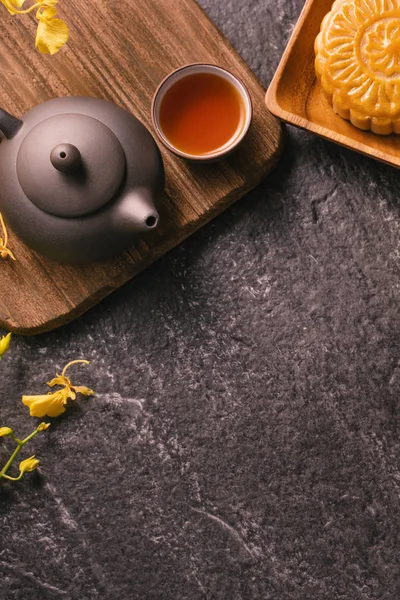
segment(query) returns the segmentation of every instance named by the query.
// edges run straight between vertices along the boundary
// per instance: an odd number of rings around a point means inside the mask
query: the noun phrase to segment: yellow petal
[[[10,345],[11,337],[12,334],[10,333],[6,334],[8,335],[3,336],[0,340],[0,359],[8,350]]]
[[[73,386],[69,386],[65,388],[65,392],[68,398],[72,400],[75,400],[76,398],[76,394],[74,390]]]
[[[0,437],[5,437],[9,436],[13,434],[13,430],[11,428],[7,427],[0,427]]]
[[[5,259],[9,257],[16,261],[15,257],[12,252],[7,246],[8,242],[8,233],[7,228],[2,214],[0,211],[0,227],[2,231],[4,236],[4,241],[2,237],[0,237],[0,254],[1,258]],[[0,0],[1,3],[3,1],[1,0]]]
[[[19,468],[21,473],[34,471],[38,466],[39,466],[40,462],[34,455],[20,462]]]
[[[7,9],[10,13],[11,14],[17,14],[18,10],[22,7],[25,1],[26,0],[0,0],[0,1]]]
[[[31,416],[40,418],[46,416],[55,417],[60,415],[66,411],[64,406],[67,402],[67,398],[64,390],[58,390],[52,394],[28,396],[26,395],[22,396],[22,401],[24,405],[29,407]]]
[[[67,42],[69,35],[68,26],[61,19],[53,18],[49,18],[50,11],[54,11],[57,9],[51,8],[46,8],[38,17],[39,21],[36,38],[36,48],[43,54],[48,54],[52,55],[59,51],[63,45]]]
[[[72,386],[73,390],[77,393],[88,396],[94,396],[95,394],[95,392],[89,388],[85,386]]]
[[[0,245],[0,254],[1,258],[5,259],[9,257],[13,260],[16,261],[16,259],[14,255],[11,250]]]
[[[53,387],[57,385],[64,386],[70,386],[71,384],[70,380],[68,378],[63,376],[57,375],[56,377],[46,384],[50,387]]]
[[[66,377],[62,375],[57,375],[54,379],[47,383],[48,387],[53,387],[57,385],[64,386],[65,389],[63,391],[66,395],[66,397],[72,399],[73,401],[76,397],[76,393],[72,390],[74,389],[69,378]]]
[[[40,20],[48,20],[53,18],[57,13],[57,9],[46,0],[41,0],[41,2],[42,8],[39,9],[37,14],[37,18]]]

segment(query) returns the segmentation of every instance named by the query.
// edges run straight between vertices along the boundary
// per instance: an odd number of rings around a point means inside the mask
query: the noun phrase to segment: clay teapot
[[[144,125],[128,112],[105,100],[83,97],[66,97],[48,101],[32,109],[19,119],[0,109],[0,209],[10,226],[25,243],[39,253],[61,262],[78,263],[102,259],[117,254],[135,242],[138,236],[156,227],[159,219],[157,208],[164,186],[164,167],[158,147]]]

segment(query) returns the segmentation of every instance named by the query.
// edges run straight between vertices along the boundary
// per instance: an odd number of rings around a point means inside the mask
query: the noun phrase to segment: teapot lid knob
[[[63,173],[68,174],[76,172],[82,166],[82,159],[81,154],[77,147],[72,144],[66,143],[59,144],[52,149],[50,156],[51,162],[55,169]]]

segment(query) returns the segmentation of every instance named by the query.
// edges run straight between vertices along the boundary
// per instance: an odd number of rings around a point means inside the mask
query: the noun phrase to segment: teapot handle
[[[4,135],[8,139],[12,139],[23,125],[23,121],[17,118],[0,108],[0,130]]]

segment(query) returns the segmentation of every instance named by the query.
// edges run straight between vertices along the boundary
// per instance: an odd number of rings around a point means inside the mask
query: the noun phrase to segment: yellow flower
[[[37,8],[36,17],[38,21],[38,26],[35,46],[43,54],[55,54],[67,42],[69,35],[68,26],[61,19],[55,18],[57,11],[55,7],[59,0],[38,0],[28,8],[21,10],[26,0],[0,0],[0,1],[12,15],[20,15],[30,13]]]
[[[22,461],[19,466],[20,472],[18,476],[16,477],[9,475],[8,472],[22,448],[40,432],[45,431],[51,424],[42,422],[36,428],[36,429],[23,439],[19,439],[14,436],[14,432],[8,427],[4,427],[0,428],[0,437],[11,436],[17,446],[6,463],[0,471],[0,480],[5,479],[11,481],[19,481],[23,476],[25,472],[29,472],[34,470],[39,466],[39,461],[33,456]]]
[[[21,474],[22,474],[26,472],[31,472],[33,471],[39,466],[40,462],[38,459],[36,459],[34,455],[20,462],[19,469]]]
[[[68,41],[69,33],[68,25],[60,19],[56,18],[57,10],[47,2],[45,2],[44,7],[39,9],[36,14],[36,18],[39,20],[35,45],[42,54],[48,54],[52,55],[59,51],[64,44]]]
[[[43,422],[39,424],[39,426],[35,429],[40,432],[47,430],[50,426],[50,423],[45,423]]]
[[[0,223],[3,233],[4,237],[4,241],[0,236],[0,254],[1,258],[5,259],[5,258],[9,257],[13,260],[17,260],[11,250],[7,247],[8,243],[8,234],[7,229],[2,215],[0,212]]]
[[[13,431],[11,428],[7,427],[0,427],[0,437],[6,437],[12,435],[13,435]]]
[[[50,392],[45,395],[23,396],[22,399],[23,404],[29,407],[31,416],[38,417],[42,417],[46,415],[52,417],[58,416],[65,412],[65,406],[69,400],[75,400],[77,392],[86,396],[95,395],[94,391],[85,386],[74,386],[65,374],[68,368],[72,365],[80,363],[89,364],[89,361],[83,360],[77,360],[69,362],[64,368],[62,373],[46,384],[50,387],[62,386],[62,388],[54,392]]]
[[[11,337],[11,333],[6,334],[8,335],[3,336],[0,340],[0,361],[3,356],[8,350],[10,345]]]

